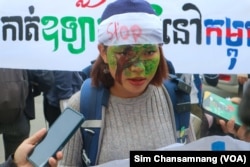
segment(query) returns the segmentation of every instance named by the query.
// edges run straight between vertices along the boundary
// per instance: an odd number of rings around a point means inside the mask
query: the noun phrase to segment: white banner
[[[164,147],[158,150],[163,151],[180,151],[179,155],[181,158],[182,154],[181,151],[250,151],[250,143],[243,141],[235,139],[229,136],[208,136],[210,137],[205,137],[185,145],[178,143]],[[121,160],[116,160],[112,161],[102,164],[94,166],[92,167],[129,167],[130,161],[129,159],[123,159]],[[218,164],[220,164],[219,159],[218,162],[213,162],[213,165]],[[233,159],[232,162],[236,162]],[[225,156],[226,155],[228,154],[225,152]],[[203,155],[202,152],[201,155]]]
[[[81,70],[98,56],[97,44],[97,32],[98,20],[107,4],[115,0],[32,0],[31,0],[0,0],[0,44],[1,48],[0,61],[0,67],[32,69],[73,70]],[[250,59],[250,19],[249,15],[250,11],[250,0],[244,0],[239,1],[231,0],[148,0],[159,16],[162,20],[165,57],[173,63],[178,73],[226,73],[230,74],[243,73],[250,73],[250,68],[246,68]],[[119,26],[113,34],[119,33]]]

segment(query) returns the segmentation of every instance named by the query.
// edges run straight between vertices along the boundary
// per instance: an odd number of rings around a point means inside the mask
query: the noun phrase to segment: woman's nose
[[[139,61],[138,62],[134,62],[131,66],[130,68],[132,72],[141,72],[145,70],[145,68],[143,62]]]

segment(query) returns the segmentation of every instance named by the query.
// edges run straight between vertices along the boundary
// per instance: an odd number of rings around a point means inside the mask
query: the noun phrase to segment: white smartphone
[[[66,108],[56,120],[52,125],[47,132],[46,136],[40,141],[29,155],[27,159],[36,167],[44,167],[49,166],[48,161],[50,157],[55,157],[56,152],[62,149],[68,141],[84,121],[84,116],[80,113],[70,108]]]

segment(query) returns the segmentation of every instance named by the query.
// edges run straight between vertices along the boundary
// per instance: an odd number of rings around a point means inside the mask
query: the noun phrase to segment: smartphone
[[[37,144],[33,150],[29,155],[27,159],[36,167],[45,167],[49,166],[48,161],[50,157],[55,157],[56,152],[62,149],[68,141],[84,121],[84,117],[80,112],[74,111],[74,110],[70,108],[66,108],[56,120],[48,130],[46,136]]]
[[[230,101],[230,100],[213,93],[209,91],[204,91],[203,98],[202,107],[204,110],[204,112],[216,117],[227,121],[233,118],[235,119],[235,123],[237,126],[241,126],[242,124],[242,123],[239,118],[238,113],[238,104],[236,104]]]

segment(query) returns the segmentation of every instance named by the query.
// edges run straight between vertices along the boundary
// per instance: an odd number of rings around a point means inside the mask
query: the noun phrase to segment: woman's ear
[[[106,50],[103,44],[98,44],[98,48],[100,55],[105,63],[107,63],[107,57]]]

